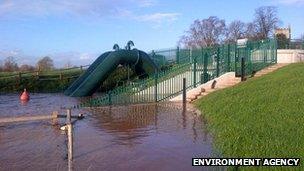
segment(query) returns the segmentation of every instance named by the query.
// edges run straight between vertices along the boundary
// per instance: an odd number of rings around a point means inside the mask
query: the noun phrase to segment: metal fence
[[[38,71],[8,72],[0,72],[0,92],[14,91],[18,91],[23,89],[27,85],[34,85],[35,83],[48,82],[53,83],[57,81],[65,84],[68,85],[69,82],[77,78],[86,70],[89,65],[84,66],[76,67],[64,69],[60,69],[45,71]],[[63,90],[67,86],[64,86],[59,90]]]
[[[178,48],[165,50],[155,51],[151,52],[151,58],[161,66],[165,66],[169,64],[169,69],[159,71],[152,77],[137,81],[124,86],[118,87],[111,91],[106,92],[102,97],[92,98],[78,105],[74,106],[74,108],[112,105],[157,102],[172,98],[182,92],[182,82],[183,78],[186,78],[186,88],[188,89],[207,82],[212,79],[218,77],[223,74],[230,71],[236,71],[236,76],[240,76],[241,66],[241,59],[244,58],[245,64],[245,75],[248,76],[257,71],[262,69],[267,66],[276,63],[276,40],[262,40],[264,41],[253,42],[249,42],[244,46],[239,46],[235,44],[229,44],[197,49],[182,49]]]
[[[299,49],[304,50],[304,40],[297,39],[293,39],[289,40],[288,39],[284,40],[277,40],[278,42],[277,41],[278,45],[278,49]]]

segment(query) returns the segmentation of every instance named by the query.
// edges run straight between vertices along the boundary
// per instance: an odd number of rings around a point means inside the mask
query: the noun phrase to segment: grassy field
[[[207,120],[209,129],[213,136],[215,148],[223,157],[298,157],[302,159],[300,168],[283,168],[289,170],[289,169],[304,170],[304,85],[304,63],[299,64],[292,64],[267,75],[257,78],[253,78],[236,86],[230,88],[217,91],[197,101],[195,105],[200,109]],[[282,169],[280,168],[268,168],[265,170],[272,169]],[[251,168],[244,167],[246,170]]]
[[[65,69],[45,71],[39,72],[39,75],[37,75],[37,72],[21,72],[20,76],[18,72],[0,72],[0,93],[19,92],[23,90],[23,88],[27,88],[31,92],[51,93],[54,92],[62,92],[76,79],[84,72],[86,68],[82,70],[79,68],[71,68],[69,69]],[[118,86],[118,83],[122,83],[127,81],[128,75],[128,71],[129,69],[130,79],[132,79],[136,76],[132,70],[125,67],[119,67],[111,73],[107,79],[103,83],[100,87],[100,90],[103,91],[110,89],[110,88]]]

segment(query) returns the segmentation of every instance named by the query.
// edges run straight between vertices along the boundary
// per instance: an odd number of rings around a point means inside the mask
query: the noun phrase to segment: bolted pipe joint
[[[130,40],[131,41],[128,41],[126,46],[126,50],[131,50],[131,47],[134,46],[134,42]]]
[[[120,48],[118,44],[114,44],[113,49],[113,50],[117,51],[121,49]]]

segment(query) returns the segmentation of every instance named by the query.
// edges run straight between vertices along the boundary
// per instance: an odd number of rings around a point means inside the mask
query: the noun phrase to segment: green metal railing
[[[151,55],[151,59],[161,59],[167,62],[159,63],[157,64],[162,65],[165,63],[173,65],[167,70],[155,72],[154,76],[134,82],[124,86],[118,87],[100,97],[90,99],[78,105],[74,106],[75,108],[86,107],[127,104],[144,103],[157,102],[172,98],[182,92],[182,82],[183,78],[186,78],[186,88],[188,89],[207,82],[227,72],[235,71],[237,76],[240,76],[241,66],[241,58],[245,58],[245,74],[248,76],[257,71],[269,65],[276,63],[276,40],[263,40],[265,41],[249,42],[244,46],[241,47],[235,44],[229,44],[216,46],[212,47],[192,49],[178,49],[180,48],[165,50],[153,51]]]
[[[245,62],[245,75],[247,76],[252,75],[256,72],[274,63],[276,63],[277,59],[277,44],[275,40],[273,39],[267,39],[269,40],[264,40],[256,42],[248,42],[246,46],[244,47],[236,47],[235,56],[235,62],[234,60],[235,66],[234,71],[236,72],[236,76],[240,76],[241,74],[241,59],[244,58]]]
[[[278,47],[278,49],[297,49],[304,50],[304,40],[296,39],[290,39],[292,40],[287,39],[285,40],[277,40],[278,42],[277,41]]]

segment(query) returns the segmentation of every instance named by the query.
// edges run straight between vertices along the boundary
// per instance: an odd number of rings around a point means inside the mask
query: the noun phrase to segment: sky
[[[225,19],[227,24],[234,20],[240,20],[246,22],[252,21],[254,17],[254,10],[261,6],[276,6],[278,10],[278,16],[280,19],[280,27],[286,27],[291,26],[292,38],[297,38],[304,34],[304,0],[248,0],[244,1],[236,0],[223,1],[217,0],[183,0],[179,1],[173,0],[0,0],[0,65],[7,56],[14,56],[18,64],[28,64],[35,65],[36,61],[45,56],[50,56],[54,61],[56,67],[61,67],[69,63],[77,66],[90,64],[101,54],[106,51],[112,50],[113,45],[116,43],[123,48],[130,39],[134,42],[136,48],[146,51],[150,51],[154,49],[160,49],[176,47],[179,39],[188,29],[192,22],[196,19],[203,19],[212,16],[217,16],[221,19]]]

